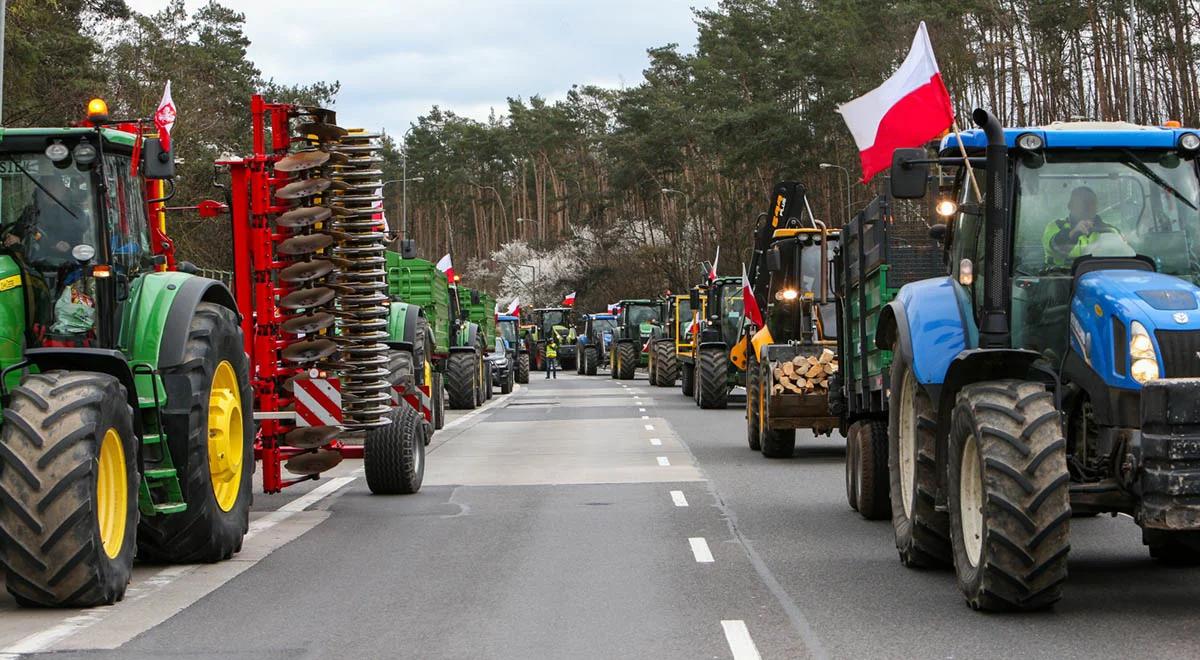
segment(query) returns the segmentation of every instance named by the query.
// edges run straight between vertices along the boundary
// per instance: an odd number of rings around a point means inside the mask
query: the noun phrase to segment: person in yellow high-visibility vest
[[[557,355],[558,343],[556,338],[552,336],[545,345],[546,369],[546,379],[557,378],[557,372],[558,368],[557,359]]]
[[[1090,244],[1096,241],[1104,234],[1116,233],[1119,237],[1119,231],[1114,227],[1104,222],[1098,215],[1098,199],[1094,190],[1087,186],[1080,186],[1072,190],[1068,206],[1068,218],[1048,223],[1042,238],[1047,264],[1057,267],[1069,267],[1076,257],[1083,255]]]

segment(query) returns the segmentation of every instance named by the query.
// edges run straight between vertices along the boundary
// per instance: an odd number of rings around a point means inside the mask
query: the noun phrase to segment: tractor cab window
[[[542,322],[542,332],[547,336],[552,332],[555,325],[566,325],[566,313],[562,311],[547,311],[543,313]]]
[[[517,330],[516,323],[507,321],[503,321],[499,323],[499,328],[501,336],[508,345],[513,346],[517,345]]]
[[[677,337],[685,337],[687,328],[691,325],[693,313],[689,300],[685,298],[677,302],[675,320],[676,326],[675,330]]]
[[[149,227],[146,215],[146,208],[139,179],[131,175],[129,158],[125,156],[106,155],[104,169],[107,191],[106,208],[110,248],[112,256],[112,264],[117,272],[131,275],[153,269],[153,255],[150,244]]]
[[[647,306],[631,306],[627,308],[627,324],[634,327],[642,330],[643,334],[650,332],[645,326],[653,322],[659,322],[657,307]]]
[[[1060,357],[1067,347],[1072,262],[1080,256],[1145,256],[1153,259],[1158,271],[1200,284],[1200,190],[1195,161],[1175,152],[1116,150],[1034,154],[1022,157],[1015,170],[1015,225],[1013,249],[1013,316],[1014,344]]]
[[[613,319],[594,319],[592,325],[592,333],[596,336],[602,336],[606,333],[610,333],[614,331],[616,326],[616,321]]]
[[[727,283],[722,285],[720,294],[721,302],[721,323],[722,337],[729,339],[736,337],[740,331],[744,307],[743,288],[739,281],[738,283]]]
[[[3,252],[13,257],[21,266],[30,308],[29,322],[34,341],[41,343],[51,334],[84,337],[92,330],[95,306],[91,280],[82,278],[83,268],[72,256],[72,250],[80,244],[96,246],[90,174],[72,167],[58,169],[42,154],[0,154],[0,242]]]

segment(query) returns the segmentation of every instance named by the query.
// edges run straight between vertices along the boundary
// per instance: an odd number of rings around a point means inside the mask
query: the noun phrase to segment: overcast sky
[[[641,82],[647,48],[674,42],[691,51],[696,33],[691,8],[716,5],[716,0],[345,0],[222,0],[223,4],[246,14],[245,30],[252,42],[248,53],[264,75],[285,83],[301,84],[319,80],[341,80],[342,88],[337,100],[339,123],[401,132],[434,104],[463,115],[486,120],[491,108],[502,114],[509,96],[561,98],[573,84],[634,85]],[[141,13],[152,13],[166,5],[165,0],[127,0],[130,6]],[[203,4],[200,0],[188,0],[189,9]]]

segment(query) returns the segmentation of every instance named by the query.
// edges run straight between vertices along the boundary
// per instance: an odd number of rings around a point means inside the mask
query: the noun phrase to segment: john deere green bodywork
[[[0,368],[6,368],[22,360],[26,323],[23,293],[23,282],[19,267],[14,259],[7,255],[0,255]],[[5,384],[8,388],[14,387],[19,383],[21,375],[18,369],[8,374]]]
[[[494,343],[496,335],[495,304],[495,297],[481,291],[474,291],[465,287],[460,287],[460,298],[463,304],[463,308],[467,310],[470,321],[477,324],[484,336],[484,342],[490,352]],[[478,293],[478,302],[473,302],[476,297],[472,293]]]
[[[450,310],[451,289],[445,274],[437,269],[434,263],[423,259],[404,259],[398,252],[388,251],[386,255],[388,273],[387,278],[389,296],[396,300],[421,307],[430,326],[435,354],[448,354],[452,344]],[[393,309],[392,314],[398,314],[399,310]]]

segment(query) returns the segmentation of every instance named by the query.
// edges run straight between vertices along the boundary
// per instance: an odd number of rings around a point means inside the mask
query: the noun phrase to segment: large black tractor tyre
[[[111,375],[87,372],[48,371],[42,374],[28,374],[11,393],[0,436],[0,564],[4,570],[7,589],[22,606],[63,607],[89,607],[114,603],[124,598],[134,558],[138,520],[138,442],[133,430],[133,414],[123,386]]]
[[[426,446],[428,442],[429,430],[422,416],[406,402],[392,408],[386,416],[390,423],[370,430],[364,439],[363,452],[363,467],[368,487],[373,494],[410,494],[418,492],[423,480]]]
[[[583,367],[584,375],[595,376],[597,372],[598,360],[597,349],[591,345],[583,348]]]
[[[993,611],[1027,611],[1047,608],[1060,599],[1067,572],[1071,512],[1065,440],[1060,417],[1052,395],[1041,383],[1012,380],[971,384],[960,390],[951,421],[948,464],[948,503],[954,562],[959,585],[972,608]]]
[[[483,360],[482,367],[482,377],[484,385],[484,400],[491,400],[494,395],[494,375],[491,363],[487,360]]]
[[[514,375],[513,371],[510,367],[501,386],[501,394],[511,394],[514,388]]]
[[[441,372],[434,372],[432,375],[432,384],[430,390],[431,404],[434,430],[439,430],[443,428],[445,424],[445,399],[444,376]]]
[[[889,518],[891,514],[889,494],[887,457],[888,453],[887,423],[881,420],[861,421],[852,426],[847,436],[847,489],[854,499],[851,506],[867,520],[881,520]]]
[[[695,363],[682,363],[681,379],[680,377],[682,395],[688,397],[694,397],[695,385]]]
[[[517,355],[515,366],[515,383],[528,384],[530,372],[530,356],[528,352],[524,352]]]
[[[585,362],[583,350],[583,346],[579,344],[576,344],[576,351],[575,370],[578,375],[584,375],[585,371]]]
[[[656,376],[657,362],[653,349],[652,348],[648,355],[647,363],[648,383],[651,387],[658,387]]]
[[[241,331],[234,310],[210,303],[200,303],[191,322],[180,368],[164,369],[163,380],[167,398],[162,413],[167,445],[173,458],[187,510],[180,513],[142,517],[138,537],[138,559],[151,562],[196,563],[222,561],[239,551],[248,528],[252,493],[252,474],[255,468],[253,449],[254,440],[253,401]]]
[[[616,377],[621,380],[634,380],[639,361],[638,350],[635,342],[624,342],[617,345],[617,350],[619,358],[619,371]]]
[[[449,408],[457,410],[468,410],[479,406],[477,383],[479,377],[477,363],[478,357],[475,352],[462,351],[452,353],[446,361],[445,376],[445,386],[448,397]]]
[[[747,393],[745,414],[748,446],[753,451],[761,451],[760,437],[762,392],[760,390],[760,375],[757,360],[751,355],[747,370],[747,382],[746,387]]]
[[[663,387],[669,387],[673,386],[678,377],[678,366],[676,360],[674,344],[672,340],[662,340],[653,343],[653,357],[656,367],[651,379],[653,385]]]
[[[728,381],[728,372],[730,367],[729,356],[723,348],[702,348],[700,352],[698,363],[700,397],[698,403],[702,409],[723,409],[727,407],[729,390]]]
[[[891,395],[889,401],[888,451],[889,491],[891,506],[891,515],[898,552],[903,564],[910,567],[934,567],[947,565],[952,561],[951,556],[948,513],[937,509],[935,500],[938,481],[935,456],[936,446],[936,423],[930,398],[917,380],[897,344],[892,352],[897,358],[891,368]]]

